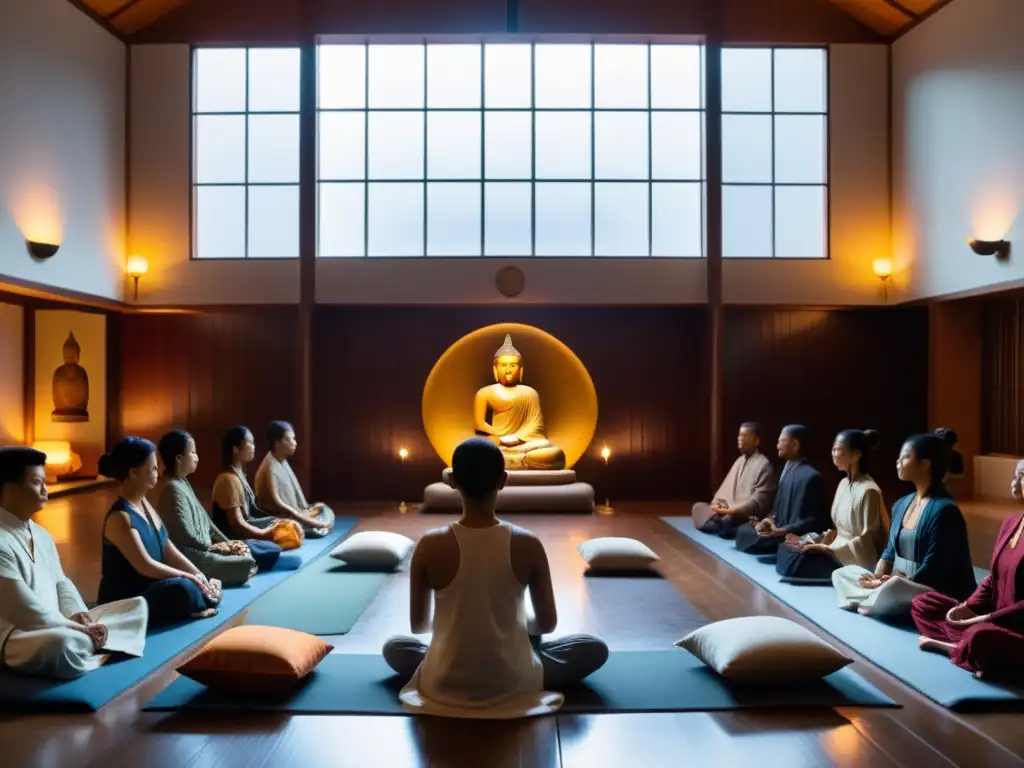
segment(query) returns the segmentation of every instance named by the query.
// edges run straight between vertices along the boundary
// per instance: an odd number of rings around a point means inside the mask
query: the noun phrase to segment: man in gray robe
[[[766,516],[771,510],[776,488],[775,472],[770,462],[760,451],[761,426],[754,422],[746,422],[740,426],[737,441],[740,455],[736,460],[710,503],[699,502],[693,506],[692,515],[694,526],[701,531],[718,535],[724,538],[734,538],[736,529],[751,518]]]

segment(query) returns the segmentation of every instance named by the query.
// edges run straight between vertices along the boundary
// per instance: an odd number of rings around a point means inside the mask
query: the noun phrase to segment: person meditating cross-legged
[[[0,447],[0,650],[0,666],[25,674],[56,679],[76,678],[102,665],[112,651],[139,657],[144,653],[148,614],[147,604],[140,597],[87,609],[77,588],[64,574],[52,535],[31,519],[46,505],[45,454],[25,447]]]
[[[833,464],[845,475],[836,490],[831,511],[832,528],[824,532],[816,531],[805,536],[790,534],[786,536],[785,545],[779,549],[776,565],[778,573],[787,578],[825,580],[830,584],[832,572],[845,565],[855,565],[865,568],[873,567],[878,560],[887,540],[889,520],[880,489],[870,475],[869,454],[880,445],[880,435],[874,430],[851,430],[843,430],[837,435],[832,448]]]
[[[102,570],[98,601],[103,602],[142,596],[148,604],[151,625],[171,623],[192,618],[203,618],[214,615],[221,598],[220,581],[209,579],[174,546],[160,517],[144,496],[157,484],[156,448],[150,441],[136,437],[126,437],[117,443],[99,462],[99,473],[120,482],[119,496],[108,513],[103,526],[102,551]]]
[[[170,539],[181,552],[210,579],[217,579],[225,586],[245,585],[257,571],[256,562],[245,542],[229,539],[215,526],[198,499],[188,479],[198,466],[198,457],[194,439],[186,431],[174,430],[161,437],[157,449],[164,466],[164,483],[158,497],[157,510],[167,529]]]
[[[934,650],[949,655],[952,663],[987,680],[1024,684],[1024,539],[1024,514],[1016,514],[1005,520],[997,537],[991,563],[991,572],[965,601],[961,602],[939,592],[929,592],[914,597],[910,613],[919,632],[921,650]],[[1012,481],[1011,490],[1015,499],[1023,501],[1021,486],[1024,467],[1023,460],[1017,467]]]
[[[915,596],[934,590],[960,601],[966,599],[977,586],[971,559],[966,522],[955,502],[949,495],[944,482],[949,466],[949,449],[945,442],[932,433],[909,438],[902,447],[897,466],[899,479],[915,484],[916,492],[899,499],[893,506],[891,527],[887,545],[873,572],[858,565],[848,565],[833,572],[832,577],[840,607],[869,615],[896,619],[910,618],[911,602]]]
[[[692,509],[693,526],[702,532],[716,534],[724,538],[733,538],[737,528],[752,517],[760,518],[770,513],[776,486],[774,471],[770,462],[760,451],[760,425],[754,422],[747,422],[741,425],[737,439],[740,454],[719,488],[710,504],[702,502],[695,504]]]
[[[413,633],[434,632],[429,647],[411,636],[392,638],[384,644],[383,657],[399,677],[408,681],[399,695],[408,712],[453,717],[503,719],[545,714],[559,710],[565,698],[558,691],[579,682],[602,666],[608,658],[608,647],[597,638],[579,634],[544,643],[538,637],[555,630],[557,615],[548,561],[543,545],[535,535],[495,517],[496,496],[507,480],[502,450],[484,438],[471,438],[458,445],[453,456],[451,481],[462,497],[463,513],[458,523],[426,533],[414,549],[410,572],[410,619]],[[528,587],[536,616],[528,619],[524,595]]]
[[[320,537],[330,532],[335,520],[334,512],[323,503],[308,504],[298,480],[288,461],[296,451],[297,443],[293,428],[288,422],[274,421],[268,425],[267,436],[270,448],[257,471],[255,478],[255,489],[260,507],[269,513],[281,518],[294,520],[301,524],[307,536]]]
[[[303,543],[304,534],[299,522],[266,515],[258,508],[255,495],[246,478],[245,467],[255,457],[255,444],[251,433],[245,426],[236,426],[227,430],[222,438],[221,457],[223,471],[216,478],[212,493],[212,520],[220,531],[231,538],[244,540],[262,572],[275,566],[282,550],[296,549]]]
[[[800,425],[790,425],[782,429],[777,442],[778,454],[786,463],[781,476],[770,515],[763,519],[758,515],[754,515],[738,526],[735,536],[737,549],[751,554],[768,555],[777,553],[785,538],[791,534],[799,536],[823,528],[823,493],[820,473],[805,459],[805,447],[807,439],[807,429]]]

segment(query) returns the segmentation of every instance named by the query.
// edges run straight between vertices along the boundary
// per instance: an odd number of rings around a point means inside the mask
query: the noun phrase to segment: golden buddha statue
[[[87,371],[79,365],[80,346],[71,331],[63,346],[63,364],[54,371],[52,384],[54,408],[51,414],[51,421],[61,423],[88,422],[89,381]]]
[[[493,373],[496,383],[482,388],[475,394],[473,415],[476,433],[494,439],[504,455],[506,468],[510,470],[560,470],[565,468],[566,458],[562,449],[554,445],[546,438],[539,395],[535,389],[522,384],[523,370],[522,356],[512,343],[510,334],[506,334],[504,343],[494,354]],[[486,421],[489,410],[491,414],[490,422]]]

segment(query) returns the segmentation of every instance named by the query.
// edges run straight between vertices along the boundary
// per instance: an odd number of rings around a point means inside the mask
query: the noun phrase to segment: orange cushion
[[[275,523],[272,529],[272,541],[286,551],[296,549],[302,545],[304,538],[304,534],[299,522],[292,520],[282,520],[279,522]]]
[[[293,685],[306,676],[333,650],[333,646],[312,635],[284,628],[254,625],[243,625],[229,629],[212,640],[195,656],[176,670],[181,674],[209,687],[228,687],[234,690],[243,688],[254,689],[279,688]]]

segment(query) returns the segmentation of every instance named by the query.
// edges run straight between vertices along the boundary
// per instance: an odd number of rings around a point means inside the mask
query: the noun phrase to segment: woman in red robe
[[[980,678],[1020,683],[1024,681],[1024,561],[1024,514],[1019,514],[1003,521],[992,557],[991,572],[965,602],[961,603],[938,592],[928,592],[913,598],[912,617],[921,636],[920,647],[924,650],[933,650],[949,654],[952,662]],[[1021,481],[1015,476],[1015,485]]]

